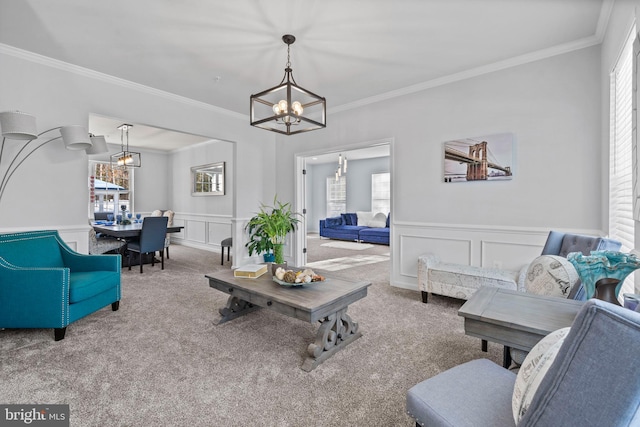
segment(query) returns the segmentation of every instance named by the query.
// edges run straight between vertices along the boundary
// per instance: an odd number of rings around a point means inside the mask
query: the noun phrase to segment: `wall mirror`
[[[225,195],[225,162],[220,162],[191,167],[191,192],[193,196]]]

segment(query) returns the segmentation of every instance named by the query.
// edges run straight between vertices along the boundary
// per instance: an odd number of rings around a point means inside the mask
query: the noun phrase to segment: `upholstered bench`
[[[442,263],[434,254],[426,254],[418,257],[418,283],[422,293],[422,300],[426,304],[429,292],[441,295],[467,300],[482,286],[495,287],[516,290],[519,272],[449,263]]]

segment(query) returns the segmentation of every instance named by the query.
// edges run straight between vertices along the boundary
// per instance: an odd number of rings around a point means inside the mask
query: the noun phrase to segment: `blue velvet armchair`
[[[57,231],[36,231],[8,234],[0,234],[0,328],[54,328],[55,341],[63,340],[67,325],[110,304],[113,311],[118,310],[121,296],[121,255],[83,255],[72,250],[60,237]]]

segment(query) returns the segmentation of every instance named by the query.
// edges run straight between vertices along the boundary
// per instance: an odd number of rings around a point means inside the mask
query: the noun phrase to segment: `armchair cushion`
[[[113,286],[114,281],[119,280],[120,273],[115,271],[94,271],[90,272],[76,272],[70,274],[70,279],[69,302],[71,304],[85,300],[103,292],[110,290]]]
[[[408,414],[420,424],[435,427],[515,426],[511,408],[511,398],[516,374],[486,359],[476,359],[443,372],[412,387],[407,393],[406,406]]]

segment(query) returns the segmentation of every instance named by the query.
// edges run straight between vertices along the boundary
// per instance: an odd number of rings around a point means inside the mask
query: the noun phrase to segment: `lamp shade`
[[[92,147],[87,130],[84,127],[77,125],[62,126],[60,130],[66,148],[70,150],[85,150]]]
[[[100,154],[108,152],[107,142],[104,136],[90,136],[90,138],[92,145],[91,147],[86,149],[86,154],[91,155]]]
[[[22,140],[32,140],[37,138],[36,120],[35,116],[25,113],[17,111],[0,112],[0,128],[2,132],[2,136],[9,139]]]

